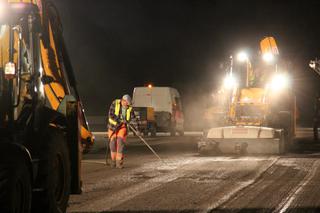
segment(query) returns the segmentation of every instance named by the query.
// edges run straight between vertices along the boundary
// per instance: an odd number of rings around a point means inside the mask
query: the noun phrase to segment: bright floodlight
[[[280,91],[286,88],[288,88],[289,84],[289,80],[288,76],[282,73],[283,74],[277,74],[273,76],[271,83],[271,89],[274,91]]]
[[[0,25],[0,39],[4,36],[6,29],[6,25]]]
[[[274,55],[272,53],[268,52],[266,53],[264,53],[263,56],[263,60],[267,62],[272,62],[274,59]]]
[[[248,60],[248,56],[247,53],[243,52],[239,52],[237,56],[237,60],[241,62],[247,61]]]
[[[232,75],[233,74],[228,74],[225,78],[223,83],[223,87],[227,89],[231,89],[235,87],[237,83],[236,80]]]
[[[2,18],[3,17],[5,8],[4,9],[5,6],[3,1],[0,1],[0,18]]]

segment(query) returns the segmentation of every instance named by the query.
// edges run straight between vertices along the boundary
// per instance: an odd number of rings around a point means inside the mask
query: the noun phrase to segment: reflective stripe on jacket
[[[114,112],[113,112],[116,117],[117,118],[119,118],[116,120],[110,116],[110,111],[109,114],[109,124],[112,126],[116,126],[121,122],[118,122],[122,120],[119,115],[120,115],[121,105],[121,101],[122,100],[119,99],[115,100],[113,104],[114,104]],[[131,118],[132,107],[130,106],[129,105],[126,111],[126,118],[125,118],[127,122],[129,122]],[[112,110],[112,105],[111,107],[111,112]]]

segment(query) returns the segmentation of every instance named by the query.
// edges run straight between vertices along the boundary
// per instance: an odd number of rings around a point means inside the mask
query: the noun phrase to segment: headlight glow
[[[3,1],[0,1],[0,21],[3,21],[1,20],[5,18],[3,17],[7,17],[5,16],[9,14],[7,12],[8,8],[8,4]]]
[[[277,74],[273,76],[271,83],[271,85],[270,85],[272,90],[275,91],[280,91],[289,87],[289,77],[286,75],[282,73],[281,74]]]
[[[243,62],[248,60],[248,56],[246,52],[239,52],[237,55],[237,59],[239,62]]]
[[[231,75],[233,74],[228,74],[225,78],[223,83],[223,87],[227,89],[232,89],[236,86],[237,82],[236,79]]]
[[[268,62],[272,62],[274,59],[274,55],[272,53],[268,52],[266,53],[264,53],[263,56],[262,55],[264,61],[270,63]]]
[[[4,36],[6,29],[6,25],[1,25],[0,28],[0,39]]]

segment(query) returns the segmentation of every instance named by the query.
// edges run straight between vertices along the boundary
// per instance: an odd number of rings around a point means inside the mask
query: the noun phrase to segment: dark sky
[[[320,56],[320,17],[319,13],[320,1],[299,1],[295,0],[287,1],[276,0],[264,1],[245,1],[237,0],[206,1],[198,0],[190,1],[156,0],[83,0],[74,1],[56,0],[61,16],[64,27],[65,38],[75,71],[80,93],[88,115],[99,115],[104,114],[111,101],[125,93],[131,94],[134,86],[140,86],[150,82],[162,86],[172,86],[180,90],[185,100],[195,100],[196,96],[209,94],[221,77],[219,69],[219,64],[228,58],[231,53],[239,49],[248,47],[258,48],[259,40],[268,35],[274,36],[277,40],[281,55],[292,62],[292,72],[294,76],[299,103],[309,103],[309,105],[299,105],[302,110],[312,107],[312,98],[317,89],[317,84],[320,80],[307,67],[309,60]],[[311,116],[309,108],[309,114],[302,114],[307,117]]]

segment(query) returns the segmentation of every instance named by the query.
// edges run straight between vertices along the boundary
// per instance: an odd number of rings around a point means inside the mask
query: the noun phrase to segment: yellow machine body
[[[58,111],[63,99],[68,95],[72,94],[68,85],[68,79],[63,73],[59,63],[57,50],[56,43],[52,29],[51,22],[48,22],[48,34],[49,40],[46,45],[41,38],[40,47],[42,64],[43,74],[51,78],[52,78],[52,82],[44,85],[44,92],[47,100],[52,109]],[[82,140],[83,148],[88,151],[89,148],[93,145],[94,141],[94,137],[89,128],[84,114],[84,110],[80,100],[80,109],[81,113],[80,118],[81,127],[80,132]],[[9,48],[9,31],[8,27],[2,27],[0,33],[0,69],[4,69],[5,65],[9,60],[8,50]],[[37,5],[39,9],[40,15],[42,22],[45,22],[45,17],[43,16],[42,5],[46,1],[41,0],[8,0],[7,3],[28,3]],[[14,55],[14,61],[17,65],[18,61],[18,56],[17,51]],[[15,40],[14,47],[16,50],[18,47],[18,39],[14,39]],[[14,35],[16,38],[19,36],[15,30]],[[26,90],[22,85],[22,93]],[[21,95],[22,99],[25,96]],[[22,44],[23,47],[26,44]],[[19,114],[18,110],[16,114]]]
[[[241,79],[246,79],[246,82],[235,84],[229,92],[224,93],[228,98],[224,105],[225,109],[224,123],[219,126],[212,126],[206,130],[203,139],[198,143],[199,153],[206,153],[212,151],[217,154],[239,153],[250,154],[279,154],[287,151],[290,147],[295,134],[296,122],[296,106],[295,97],[290,87],[277,90],[274,88],[281,88],[281,82],[284,78],[285,74],[279,71],[276,64],[265,66],[261,70],[265,73],[260,73],[260,76],[256,75],[254,65],[259,65],[260,61],[250,62],[248,59],[247,64],[246,76]],[[267,37],[260,41],[261,54],[272,54],[273,58],[279,56],[278,48],[274,37]]]

